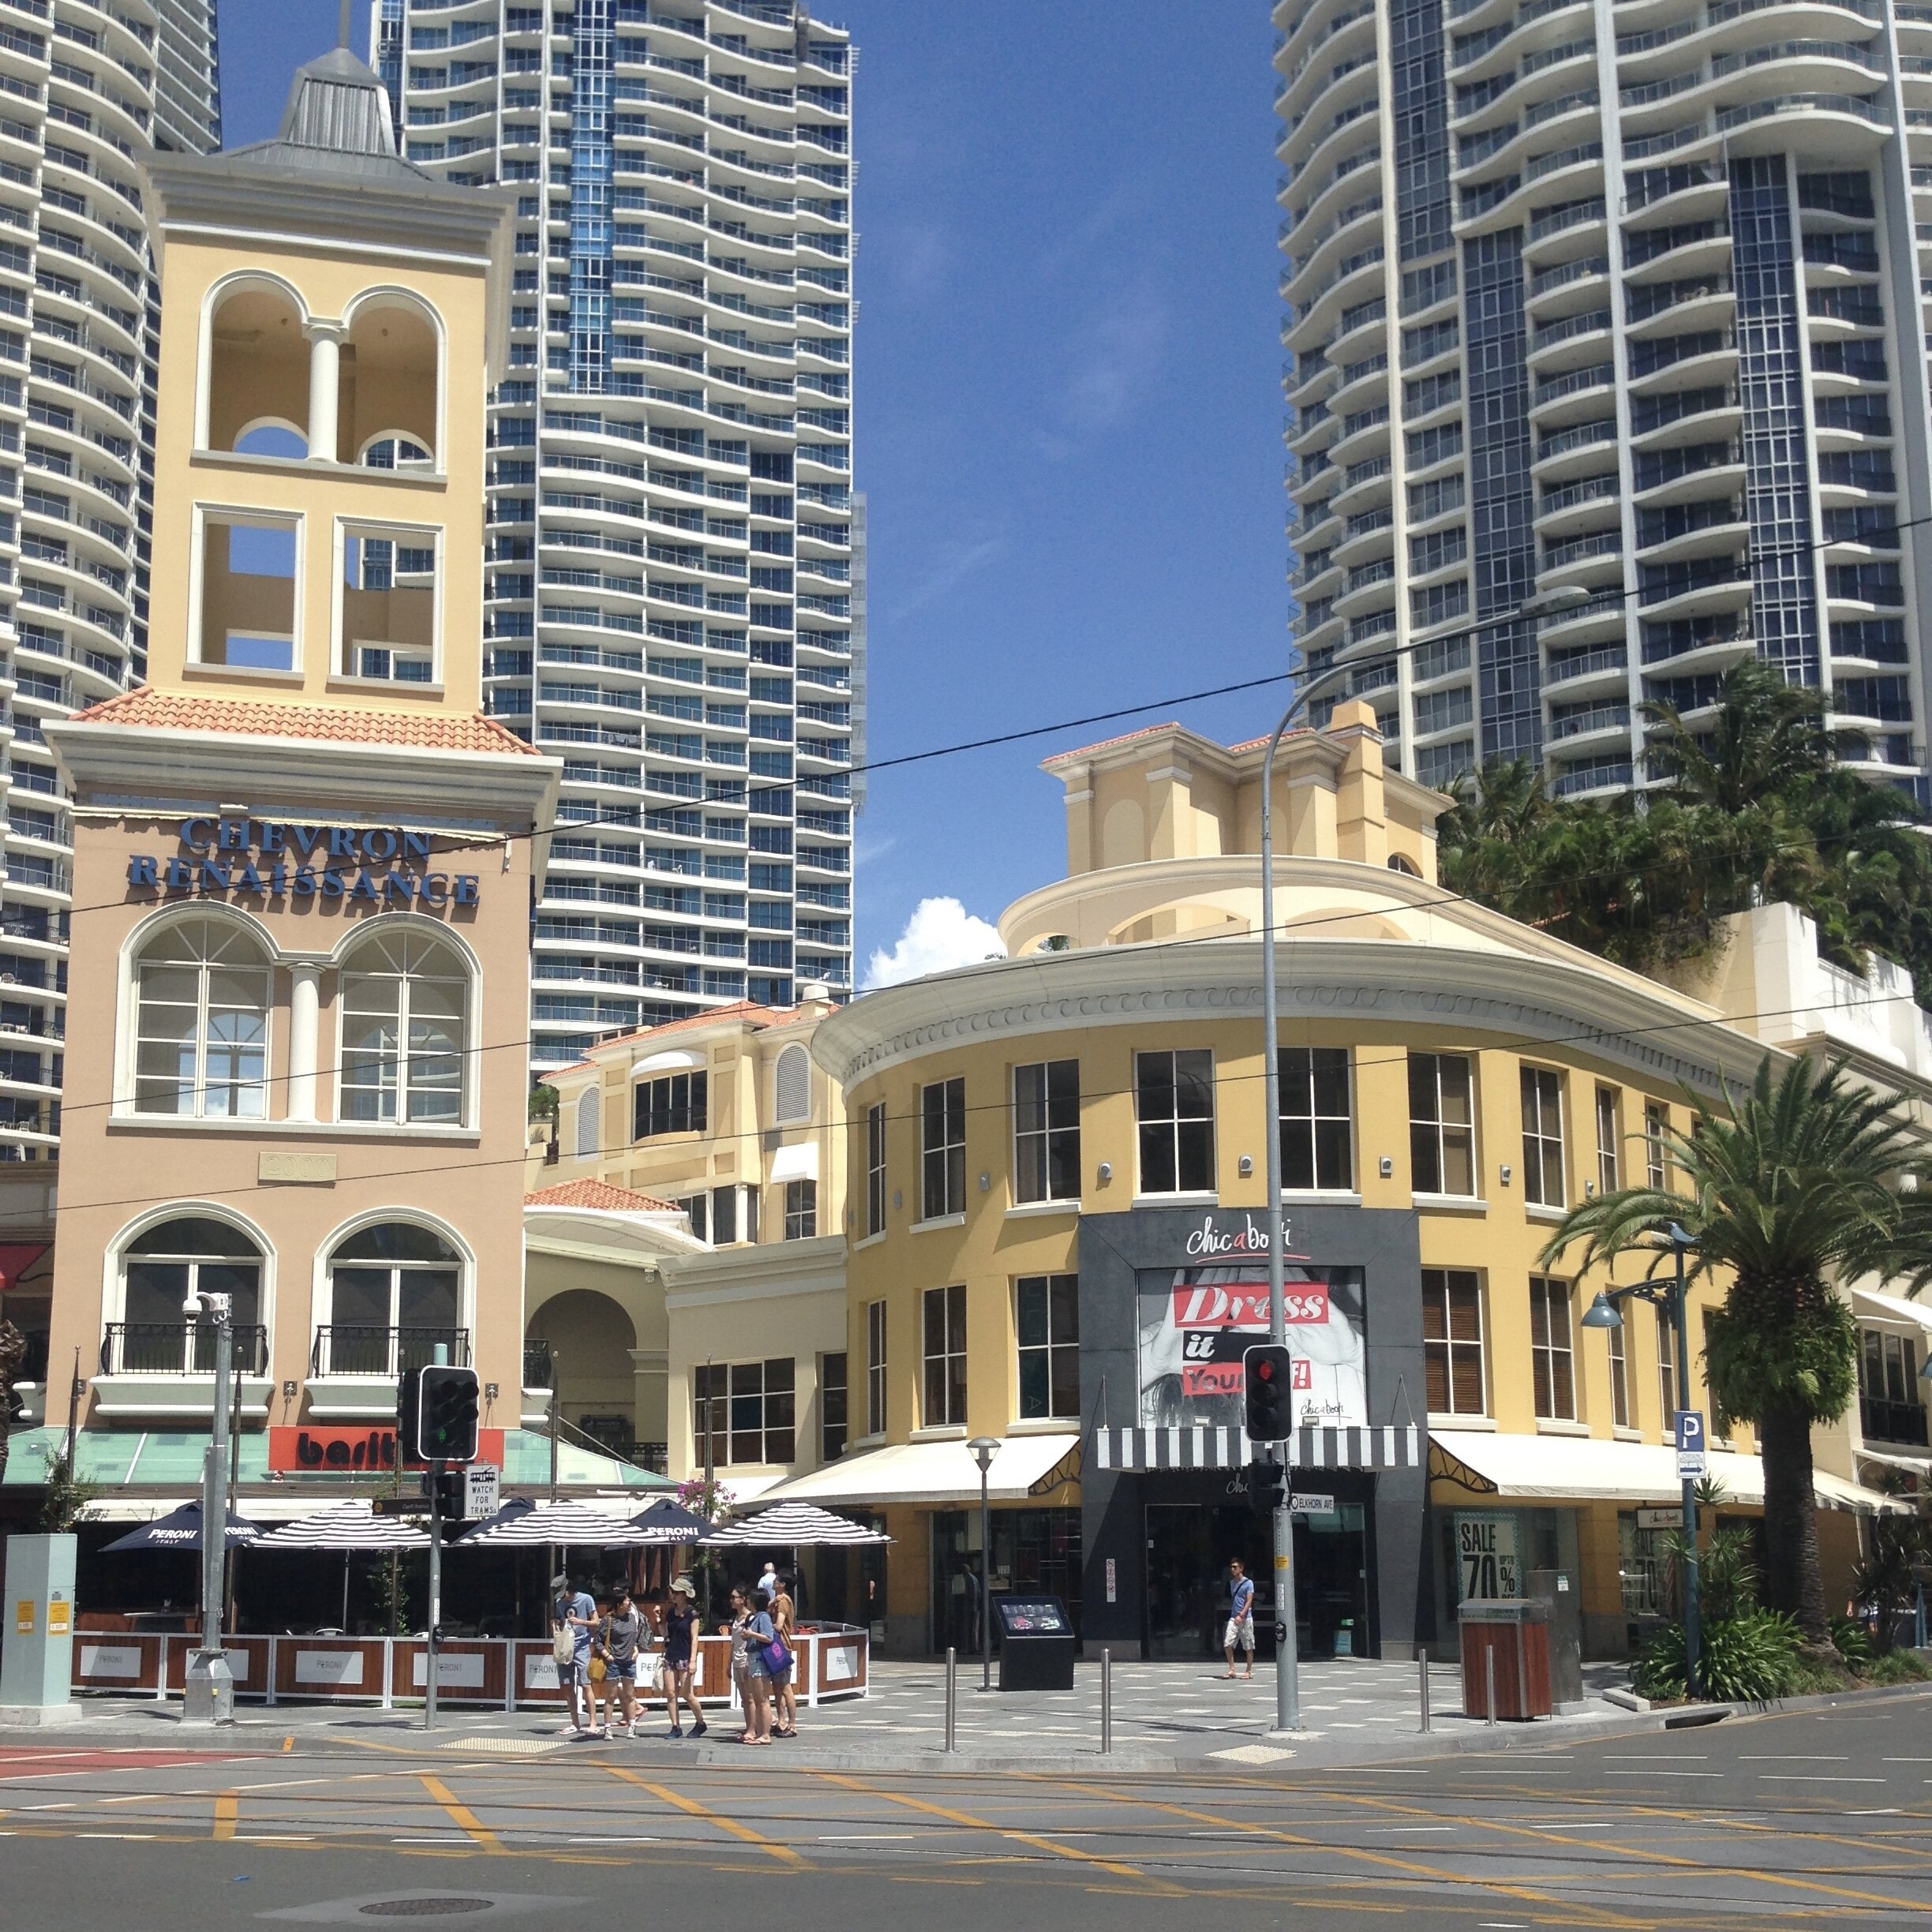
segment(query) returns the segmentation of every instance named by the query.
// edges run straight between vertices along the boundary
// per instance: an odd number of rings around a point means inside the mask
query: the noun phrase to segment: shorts
[[[607,1679],[616,1679],[635,1683],[638,1667],[635,1657],[626,1661],[608,1660],[606,1667]]]
[[[586,1684],[589,1681],[589,1654],[586,1653],[574,1658],[571,1663],[557,1666],[560,1684],[565,1686]]]
[[[662,1668],[666,1673],[689,1674],[694,1670],[693,1659],[689,1656],[674,1657],[667,1653],[664,1658]]]
[[[1256,1648],[1256,1634],[1253,1618],[1252,1615],[1241,1618],[1230,1618],[1226,1623],[1223,1648],[1227,1650],[1240,1649],[1252,1654]]]

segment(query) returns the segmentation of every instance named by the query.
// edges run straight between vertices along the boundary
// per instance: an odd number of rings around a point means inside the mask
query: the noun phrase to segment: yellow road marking
[[[212,1836],[216,1840],[231,1840],[235,1837],[238,1818],[238,1795],[233,1791],[217,1795],[215,1805]]]
[[[284,1754],[293,1752],[294,1743],[294,1738],[292,1734],[285,1736],[282,1749]]]
[[[608,1765],[603,1767],[617,1777],[638,1786],[658,1799],[687,1814],[711,1824],[744,1842],[784,1863],[802,1866],[807,1861],[792,1848],[773,1842],[751,1828],[728,1816],[713,1811],[665,1786],[657,1784],[623,1768]]]
[[[1151,1875],[1133,1865],[1109,1859],[1046,1837],[995,1824],[987,1820],[923,1799],[883,1790],[841,1774],[815,1771],[811,1774],[866,1795],[884,1797],[889,1801],[973,1829],[990,1831],[1011,1841],[1134,1879],[1144,1885],[1170,1896],[1185,1896],[1184,1889]]]
[[[1132,1806],[1154,1810],[1205,1825],[1235,1830],[1301,1848],[1316,1849],[1439,1883],[1476,1885],[1484,1890],[1538,1904],[1591,1912],[1591,1916],[1583,1923],[1641,1932],[1650,1922],[1611,1915],[1556,1894],[1492,1880],[1469,1878],[1441,1868],[1362,1848],[1339,1846],[1331,1842],[1200,1811],[1142,1796],[1073,1783],[1068,1788]],[[1283,1874],[1284,1881],[1291,1881],[1294,1874]]]
[[[421,1782],[452,1821],[481,1848],[490,1853],[501,1853],[504,1848],[492,1832],[485,1826],[470,1808],[462,1803],[441,1780],[427,1773],[420,1774]]]
[[[1638,1862],[1718,1875],[1743,1878],[1772,1885],[1919,1912],[1930,1911],[1932,1908],[1832,1885],[1819,1879],[1779,1874],[1761,1868],[1719,1865],[1608,1840],[1585,1839],[1558,1830],[1472,1817],[1466,1814],[1407,1805],[1368,1795],[1336,1792],[1329,1795],[1338,1801],[1398,1815],[1432,1820],[1603,1854],[1607,1852]],[[1715,1822],[1694,1814],[1632,1806],[1630,1814],[1668,1817],[1676,1822],[1713,1825]],[[1826,1835],[1787,1833],[1788,1837]],[[1855,1844],[1857,1840],[1838,1840],[1833,1841]]]

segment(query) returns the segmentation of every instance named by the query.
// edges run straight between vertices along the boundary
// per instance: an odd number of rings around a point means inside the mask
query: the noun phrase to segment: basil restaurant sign
[[[127,884],[172,896],[231,892],[260,897],[444,908],[475,906],[480,897],[480,876],[434,871],[431,834],[398,828],[331,826],[205,816],[186,818],[177,826],[178,851],[171,856],[135,855],[129,859]]]

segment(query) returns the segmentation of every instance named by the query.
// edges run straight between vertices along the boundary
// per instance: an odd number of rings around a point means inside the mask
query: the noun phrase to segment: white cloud
[[[981,962],[989,957],[1004,957],[1005,950],[995,926],[967,912],[960,900],[950,896],[923,898],[912,912],[897,945],[889,951],[875,949],[871,957],[863,984],[868,990],[893,986],[927,974]]]

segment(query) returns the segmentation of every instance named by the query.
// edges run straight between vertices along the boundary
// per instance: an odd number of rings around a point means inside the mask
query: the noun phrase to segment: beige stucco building
[[[1599,1189],[1669,1170],[1658,1130],[1754,1071],[1765,1048],[1747,1006],[1727,1018],[1724,974],[1769,975],[1771,938],[1746,930],[1703,999],[1623,970],[1447,893],[1437,881],[1435,823],[1448,801],[1384,769],[1373,710],[1357,702],[1284,743],[1275,779],[1281,1118],[1264,1118],[1258,743],[1227,748],[1170,725],[1049,759],[1068,814],[1068,874],[1009,908],[1000,928],[1011,957],[870,994],[818,1028],[814,1053],[845,1097],[852,1180],[848,1327],[852,1408],[847,1455],[778,1492],[882,1519],[891,1533],[885,1621],[894,1649],[972,1646],[981,1563],[975,1438],[991,1439],[992,1589],[1066,1597],[1087,1641],[1179,1656],[1217,1653],[1226,1562],[1241,1555],[1267,1590],[1267,1523],[1245,1498],[1239,1356],[1265,1327],[1265,1136],[1280,1136],[1297,1388],[1297,1626],[1304,1651],[1387,1654],[1454,1643],[1455,1605],[1470,1593],[1515,1594],[1547,1569],[1580,1598],[1587,1653],[1616,1653],[1664,1608],[1662,1541],[1676,1500],[1674,1350],[1668,1327],[1635,1305],[1613,1335],[1582,1326],[1600,1281],[1540,1258],[1564,1210]],[[1878,1507],[1847,1443],[1820,1445],[1820,1539],[1836,1586],[1856,1549],[1858,1516]],[[1763,1476],[1748,1432],[1737,1429],[1712,1458],[1739,1515],[1757,1509]],[[1690,1309],[1694,1402],[1702,1395],[1700,1287]]]
[[[825,1362],[838,1376],[844,1326],[845,1146],[836,1089],[811,1058],[811,1039],[833,1005],[815,999],[784,1010],[747,1003],[600,1042],[579,1061],[546,1076],[554,1103],[531,1121],[526,1321],[533,1408],[552,1382],[566,1423],[682,1478],[705,1465],[693,1415],[718,1372],[714,1461],[736,1500],[747,1502],[784,1477],[816,1466],[826,1440]],[[760,1426],[730,1432],[721,1426],[735,1372],[740,1403],[758,1402]],[[573,1204],[578,1226],[567,1245],[554,1234],[560,1204]],[[586,1215],[594,1211],[604,1244],[593,1248]],[[756,1364],[746,1361],[748,1333],[761,1336]]]

